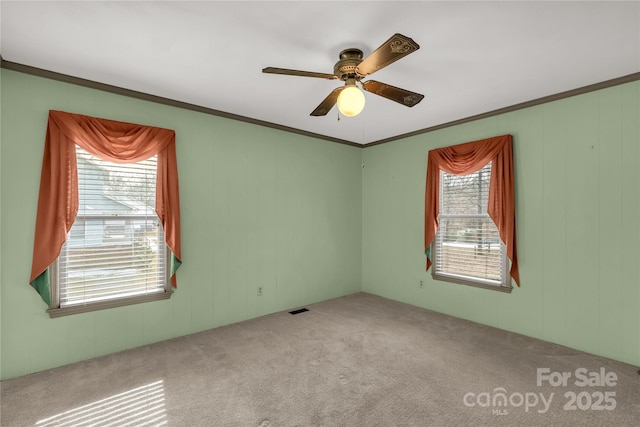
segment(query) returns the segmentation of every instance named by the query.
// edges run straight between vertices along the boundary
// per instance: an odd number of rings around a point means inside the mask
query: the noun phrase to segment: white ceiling
[[[630,74],[640,72],[640,2],[586,1],[557,2],[547,1],[439,1],[332,1],[232,1],[121,1],[4,1],[0,1],[0,54],[3,60],[103,83],[360,144],[378,141]],[[337,119],[337,107],[323,117],[312,117],[308,114],[341,82],[335,80],[267,74],[260,72],[266,66],[330,73],[341,49],[356,47],[368,54],[397,32],[413,38],[422,48],[374,74],[370,78],[426,95],[424,100],[412,109],[367,92],[365,110],[358,117]]]

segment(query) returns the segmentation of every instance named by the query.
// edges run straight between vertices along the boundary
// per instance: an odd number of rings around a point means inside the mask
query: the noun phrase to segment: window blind
[[[131,164],[117,164],[103,160],[91,155],[76,145],[78,168],[79,207],[78,214],[62,249],[58,267],[59,277],[60,306],[62,307],[154,293],[164,292],[167,280],[166,249],[161,225],[155,212],[156,156],[140,162]]]
[[[496,226],[487,213],[487,207],[491,169],[491,161],[484,168],[470,175],[459,176],[440,171],[440,203],[438,220],[439,224],[435,240],[435,273],[453,278],[476,281],[485,284],[501,286],[506,283],[506,264],[505,249]]]

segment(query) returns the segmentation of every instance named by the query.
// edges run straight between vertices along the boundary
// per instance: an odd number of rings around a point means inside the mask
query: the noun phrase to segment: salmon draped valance
[[[429,151],[428,156],[425,198],[425,253],[427,257],[427,270],[431,265],[431,259],[430,246],[435,236],[438,225],[439,206],[440,170],[456,175],[467,175],[478,171],[488,163],[492,161],[487,212],[498,228],[500,236],[506,247],[507,256],[511,261],[510,275],[519,286],[519,277],[516,242],[515,198],[514,181],[512,135],[504,135]]]
[[[30,283],[49,305],[50,298],[48,268],[58,257],[71,227],[75,220],[79,205],[78,178],[75,144],[95,156],[114,163],[135,163],[157,155],[156,212],[163,227],[166,243],[173,255],[171,270],[171,284],[176,287],[175,273],[181,263],[180,222],[180,211],[175,139],[175,131],[167,129],[127,123],[52,110],[49,114],[45,142],[41,176]]]

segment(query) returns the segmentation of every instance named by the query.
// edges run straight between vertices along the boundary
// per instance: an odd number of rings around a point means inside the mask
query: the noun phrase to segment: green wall
[[[3,223],[2,220],[2,199],[1,195],[2,187],[2,121],[2,101],[1,103],[2,95],[2,73],[0,69],[0,310],[2,306],[2,294],[1,281],[3,268],[2,267],[2,246],[1,242],[3,241],[2,234]],[[0,311],[0,379],[2,378],[1,374],[2,360],[2,317]]]
[[[0,73],[0,322],[0,367],[3,380],[359,291],[371,293],[638,365],[640,356],[640,81],[363,149],[356,148],[63,83],[2,69]],[[56,109],[113,119],[176,129],[181,192],[184,263],[178,274],[178,291],[168,300],[53,319],[46,316],[44,304],[27,283],[30,270],[40,169],[48,109]],[[435,281],[424,271],[423,222],[426,157],[430,149],[507,133],[514,135],[519,259],[522,285],[509,294]],[[255,294],[258,284],[264,288],[264,296]]]
[[[361,291],[361,149],[168,106],[161,105],[2,69],[0,174],[1,190],[0,226],[2,231],[0,288],[1,294],[1,378],[10,378],[287,309]],[[42,152],[49,108],[118,120],[171,128],[177,131],[177,149],[182,210],[182,244],[183,264],[178,273],[178,289],[169,300],[52,319],[45,312],[46,306],[29,283]],[[257,296],[257,285],[264,287],[263,296]]]
[[[365,148],[363,156],[363,291],[378,295],[630,363],[640,366],[640,83],[634,82],[404,139],[398,142]],[[517,230],[521,286],[509,294],[433,280],[424,267],[423,224],[426,159],[430,149],[501,135],[512,134],[514,138]],[[424,289],[417,287],[420,280],[424,281]]]

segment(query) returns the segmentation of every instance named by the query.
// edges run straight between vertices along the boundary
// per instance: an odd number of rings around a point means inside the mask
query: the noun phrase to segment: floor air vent
[[[293,310],[295,311],[290,311],[289,314],[294,315],[305,312],[310,311],[306,308],[300,308],[302,309]]]

